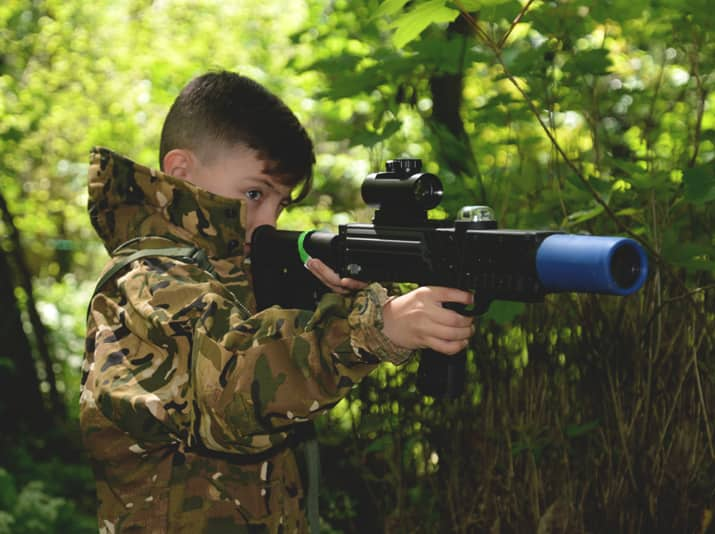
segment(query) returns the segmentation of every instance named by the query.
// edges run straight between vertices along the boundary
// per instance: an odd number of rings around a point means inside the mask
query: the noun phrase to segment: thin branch
[[[711,430],[707,408],[707,404],[704,395],[701,380],[697,352],[697,350],[694,346],[692,360],[694,364],[694,370],[699,398],[702,410],[703,410],[705,426],[707,435],[710,454],[713,461],[715,461],[715,448],[713,444],[713,435]]]
[[[477,20],[466,10],[459,0],[455,0],[455,4],[458,8],[462,17],[466,20],[469,25],[480,39],[481,39],[494,51],[495,44],[483,28],[479,24]]]
[[[666,306],[683,299],[691,299],[694,294],[705,292],[715,289],[715,284],[712,285],[696,288],[683,294],[665,300],[661,302],[651,315],[651,316],[643,328],[643,337],[648,333],[651,324]]]
[[[497,46],[498,49],[501,50],[514,29],[518,24],[526,13],[530,7],[534,0],[529,0],[523,7],[522,9],[512,22],[509,28],[500,40]]]

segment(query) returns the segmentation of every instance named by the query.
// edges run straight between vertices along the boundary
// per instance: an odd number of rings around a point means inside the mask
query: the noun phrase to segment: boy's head
[[[315,161],[312,142],[297,118],[279,98],[251,79],[231,72],[220,71],[207,73],[190,81],[174,102],[165,120],[160,140],[160,168],[167,173],[194,183],[207,190],[224,196],[246,199],[248,203],[248,240],[253,228],[258,224],[271,223],[265,219],[270,210],[277,216],[281,208],[291,201],[290,192],[300,184],[300,189],[293,201],[301,200],[309,191],[312,180],[312,167]],[[260,206],[274,191],[279,194],[271,206]],[[262,182],[265,188],[252,188]]]

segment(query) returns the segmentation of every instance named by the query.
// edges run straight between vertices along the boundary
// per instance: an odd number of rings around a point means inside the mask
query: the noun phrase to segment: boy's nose
[[[269,225],[275,227],[276,223],[276,218],[270,214],[264,213],[256,217],[252,222],[252,228],[256,228],[263,225]]]

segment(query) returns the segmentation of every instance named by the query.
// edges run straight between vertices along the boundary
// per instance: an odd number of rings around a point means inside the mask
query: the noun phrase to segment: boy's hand
[[[445,354],[456,354],[467,346],[469,339],[475,332],[472,318],[464,316],[452,310],[442,307],[442,303],[451,302],[469,305],[473,303],[473,295],[468,292],[451,288],[431,286],[425,286],[387,301],[383,308],[383,333],[395,344],[408,349],[430,348]]]
[[[435,286],[427,286],[418,288],[405,294],[388,300],[383,307],[383,332],[392,342],[401,347],[411,349],[430,348],[445,354],[456,354],[467,346],[469,339],[475,332],[472,318],[464,316],[452,310],[442,307],[442,303],[451,302],[469,305],[473,303],[473,294],[457,289]],[[337,273],[317,258],[311,258],[305,265],[323,284],[338,294],[345,294],[367,287],[366,282],[348,278],[340,278]]]
[[[349,278],[340,278],[336,272],[319,259],[315,258],[311,258],[305,265],[313,275],[334,292],[341,294],[347,294],[354,291],[365,288],[368,284],[365,282]]]

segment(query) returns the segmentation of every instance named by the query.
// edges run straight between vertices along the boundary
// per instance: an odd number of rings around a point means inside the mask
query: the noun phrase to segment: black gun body
[[[543,231],[485,230],[467,228],[460,224],[444,224],[437,222],[410,228],[364,224],[352,224],[341,226],[330,254],[324,254],[325,247],[314,246],[310,238],[306,240],[306,249],[310,254],[323,259],[342,276],[368,281],[399,282],[410,282],[422,285],[438,285],[475,291],[479,298],[487,303],[494,299],[533,302],[542,301],[547,289],[540,283],[536,268],[536,253],[542,241],[555,232]]]
[[[400,282],[451,287],[474,291],[479,303],[478,313],[484,312],[492,300],[512,300],[526,302],[540,302],[548,291],[540,282],[536,266],[536,253],[543,240],[554,233],[547,231],[483,230],[467,228],[463,224],[430,222],[413,227],[383,226],[367,224],[350,224],[340,226],[339,233],[313,232],[305,236],[304,247],[309,256],[321,259],[341,276],[367,281]],[[256,230],[253,241],[252,263],[259,310],[271,305],[312,308],[323,291],[321,286],[301,264],[297,246],[299,232],[282,231],[266,226]]]

